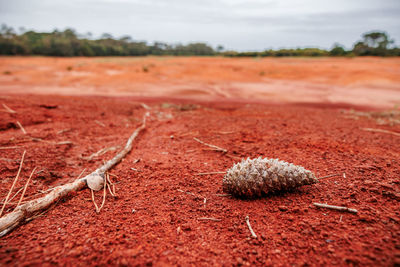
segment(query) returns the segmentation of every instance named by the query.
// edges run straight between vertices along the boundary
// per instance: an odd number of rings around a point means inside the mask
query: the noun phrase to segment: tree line
[[[327,50],[316,48],[307,48],[268,50],[257,52],[247,52],[227,51],[221,46],[214,48],[205,43],[191,43],[186,45],[180,44],[169,44],[161,42],[156,42],[152,44],[142,41],[134,41],[128,36],[120,38],[115,38],[108,34],[103,34],[99,39],[92,39],[90,35],[81,35],[72,29],[67,29],[63,31],[44,32],[24,31],[20,33],[16,33],[14,29],[3,24],[0,29],[0,55],[35,55],[68,57],[79,56],[136,56],[159,55],[184,56],[212,56],[217,55],[229,57],[269,57],[302,56],[307,57],[330,56],[400,56],[400,48],[394,46],[394,42],[385,31],[374,31],[363,34],[362,39],[355,44],[351,50],[346,50],[341,44],[335,44],[331,50]]]

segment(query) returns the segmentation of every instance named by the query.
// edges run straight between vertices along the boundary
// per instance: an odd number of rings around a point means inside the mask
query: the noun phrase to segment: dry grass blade
[[[382,129],[368,128],[361,128],[362,130],[372,132],[384,133],[393,135],[398,136],[400,136],[400,133],[395,132],[387,130]]]
[[[18,120],[17,123],[17,124],[23,133],[24,134],[26,135],[27,133],[23,126],[22,125]]]
[[[325,204],[319,203],[313,203],[314,206],[322,208],[327,208],[336,210],[341,211],[345,211],[353,213],[357,213],[358,211],[355,209],[350,208],[341,206],[337,206]]]
[[[147,110],[151,110],[151,108],[147,105],[144,103],[140,103],[140,104],[143,108]]]
[[[73,129],[69,128],[67,129],[63,129],[57,132],[58,135],[72,130]]]
[[[18,146],[11,146],[9,147],[0,147],[0,150],[4,150],[13,149],[22,148]]]
[[[40,139],[42,138],[31,137],[30,135],[30,139],[33,141],[38,142],[42,142],[55,145],[71,145],[74,143],[71,141],[67,141],[69,140],[65,141],[56,142]]]
[[[7,105],[3,103],[4,104],[2,104],[6,112],[16,114],[14,113],[18,113],[7,106]]]
[[[107,126],[103,123],[97,120],[94,120],[95,123],[103,127],[105,127]]]
[[[129,138],[124,148],[111,159],[90,174],[82,178],[77,179],[73,182],[54,188],[51,192],[40,198],[32,200],[20,206],[12,212],[0,218],[0,237],[4,236],[28,218],[40,211],[47,209],[59,200],[67,195],[71,192],[77,191],[87,187],[87,183],[86,178],[95,173],[100,173],[104,174],[106,172],[122,160],[132,148],[132,144],[133,142],[140,132],[146,128],[146,119],[149,113],[146,113],[143,119],[143,124],[135,130]]]
[[[193,139],[198,142],[209,147],[213,148],[213,150],[220,152],[227,153],[228,151],[226,149],[210,144],[204,142],[195,137]]]
[[[25,194],[27,188],[32,177],[34,173],[37,168],[36,166],[32,171],[25,185],[21,196],[16,207],[15,206],[15,210],[21,203]]]
[[[7,195],[2,208],[0,212],[0,218],[2,214],[10,196],[17,181],[21,171],[23,164],[24,158],[26,153],[26,149],[23,153],[20,164],[17,174],[9,191]]]
[[[316,178],[319,180],[320,180],[333,177],[339,176],[342,174],[338,173],[337,174],[333,174],[321,177]]]

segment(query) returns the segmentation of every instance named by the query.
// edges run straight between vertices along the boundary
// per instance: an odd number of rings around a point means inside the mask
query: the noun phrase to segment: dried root
[[[97,178],[93,179],[94,181],[93,180],[89,186],[89,180],[87,180],[88,184],[89,189],[90,187],[92,199],[97,213],[99,213],[103,207],[104,206],[107,193],[106,189],[107,187],[110,193],[113,197],[116,197],[115,189],[114,185],[111,181],[108,173],[105,173],[104,177],[101,181]],[[103,198],[101,206],[99,208],[97,205],[94,198],[94,191],[97,191],[101,189],[102,186],[103,188]],[[99,175],[95,176],[90,176],[93,177],[103,177]],[[99,188],[100,186],[100,189],[96,189]],[[112,191],[111,189],[112,186]]]
[[[64,197],[71,192],[80,190],[88,186],[87,179],[95,174],[104,176],[106,172],[118,163],[129,153],[132,148],[133,141],[146,126],[146,118],[149,114],[147,112],[143,119],[143,124],[135,130],[129,138],[124,148],[110,160],[90,174],[82,178],[77,178],[74,182],[55,187],[54,189],[44,196],[40,198],[29,201],[24,204],[19,206],[12,212],[0,218],[0,237],[4,236],[15,228],[21,223],[28,220],[37,213],[47,209],[56,203],[60,199]]]
[[[236,164],[230,169],[227,172],[223,179],[223,191],[238,197],[243,197],[248,198],[259,197],[270,192],[287,191],[300,186],[313,184],[318,182],[318,180],[312,172],[299,166],[276,159],[260,158],[242,160],[242,162]]]

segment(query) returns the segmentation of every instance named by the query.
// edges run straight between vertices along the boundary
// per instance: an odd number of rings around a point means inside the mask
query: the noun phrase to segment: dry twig
[[[361,128],[362,130],[371,132],[375,132],[382,133],[391,134],[396,136],[400,136],[400,133],[387,130],[382,129],[368,128]]]
[[[10,196],[17,181],[21,171],[24,159],[26,153],[26,149],[23,153],[20,164],[17,174],[9,191],[7,195],[2,208],[0,212],[0,218],[2,214]]]
[[[341,211],[347,211],[352,213],[356,213],[359,212],[355,209],[350,208],[341,206],[337,206],[325,204],[319,203],[313,203],[313,205],[321,208],[327,208],[336,210]]]
[[[246,216],[245,219],[247,225],[250,231],[253,238],[257,238],[257,236],[253,230],[250,223],[249,218],[249,216]]]
[[[193,139],[198,142],[209,147],[213,148],[213,150],[224,153],[225,153],[229,152],[225,149],[211,144],[209,144],[204,142],[195,137]]]
[[[12,212],[0,218],[0,237],[5,235],[11,231],[21,223],[31,216],[40,211],[46,209],[71,192],[80,190],[87,186],[87,178],[94,174],[103,174],[106,172],[118,163],[129,153],[132,148],[132,143],[141,131],[145,129],[146,125],[146,117],[150,114],[146,113],[143,119],[143,124],[135,130],[129,138],[124,148],[113,158],[85,177],[77,179],[74,182],[59,186],[44,196],[40,198],[32,200],[18,207]]]

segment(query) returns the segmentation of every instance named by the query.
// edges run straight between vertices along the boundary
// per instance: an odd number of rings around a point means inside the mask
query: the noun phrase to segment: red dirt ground
[[[28,93],[76,95],[108,95],[151,96],[209,100],[234,99],[245,99],[252,102],[256,100],[280,103],[306,102],[319,103],[344,103],[389,108],[400,104],[400,58],[261,58],[177,57],[69,58],[21,57],[0,57],[0,93]]]
[[[17,172],[23,151],[27,152],[17,189],[21,188],[34,167],[39,167],[26,194],[27,199],[41,196],[46,189],[72,181],[86,168],[85,175],[116,154],[114,150],[91,160],[83,159],[104,148],[116,146],[122,147],[130,135],[139,125],[145,110],[140,103],[145,103],[152,108],[147,128],[135,141],[132,152],[111,171],[117,187],[118,199],[107,195],[106,203],[100,214],[96,214],[88,188],[72,194],[45,213],[24,224],[0,240],[0,265],[66,265],[70,266],[105,265],[273,265],[281,266],[326,265],[391,266],[400,264],[400,181],[400,136],[399,112],[385,113],[377,109],[347,104],[330,104],[316,101],[308,104],[239,101],[199,99],[174,100],[170,98],[126,96],[71,96],[24,94],[18,91],[17,94],[1,94],[0,101],[18,113],[12,114],[2,110],[0,118],[0,199],[4,199]],[[272,195],[252,200],[243,200],[222,196],[222,175],[195,175],[203,172],[224,171],[242,158],[259,156],[277,158],[303,166],[321,176],[336,173],[346,173],[346,179],[341,176],[324,180],[317,184],[300,188],[292,192]],[[313,207],[313,201],[358,209],[358,215]],[[227,154],[214,151],[195,141],[194,137],[229,150]],[[249,216],[251,224],[258,238],[252,238],[245,222],[245,216]],[[370,132],[364,128],[386,129],[392,133]],[[17,125],[18,120],[29,134],[24,135]],[[203,221],[201,217],[212,217],[221,221]],[[101,192],[97,192],[97,202],[101,201]],[[30,90],[28,84],[18,84],[26,89]],[[70,140],[73,144],[56,144]],[[81,87],[72,83],[75,91]]]

